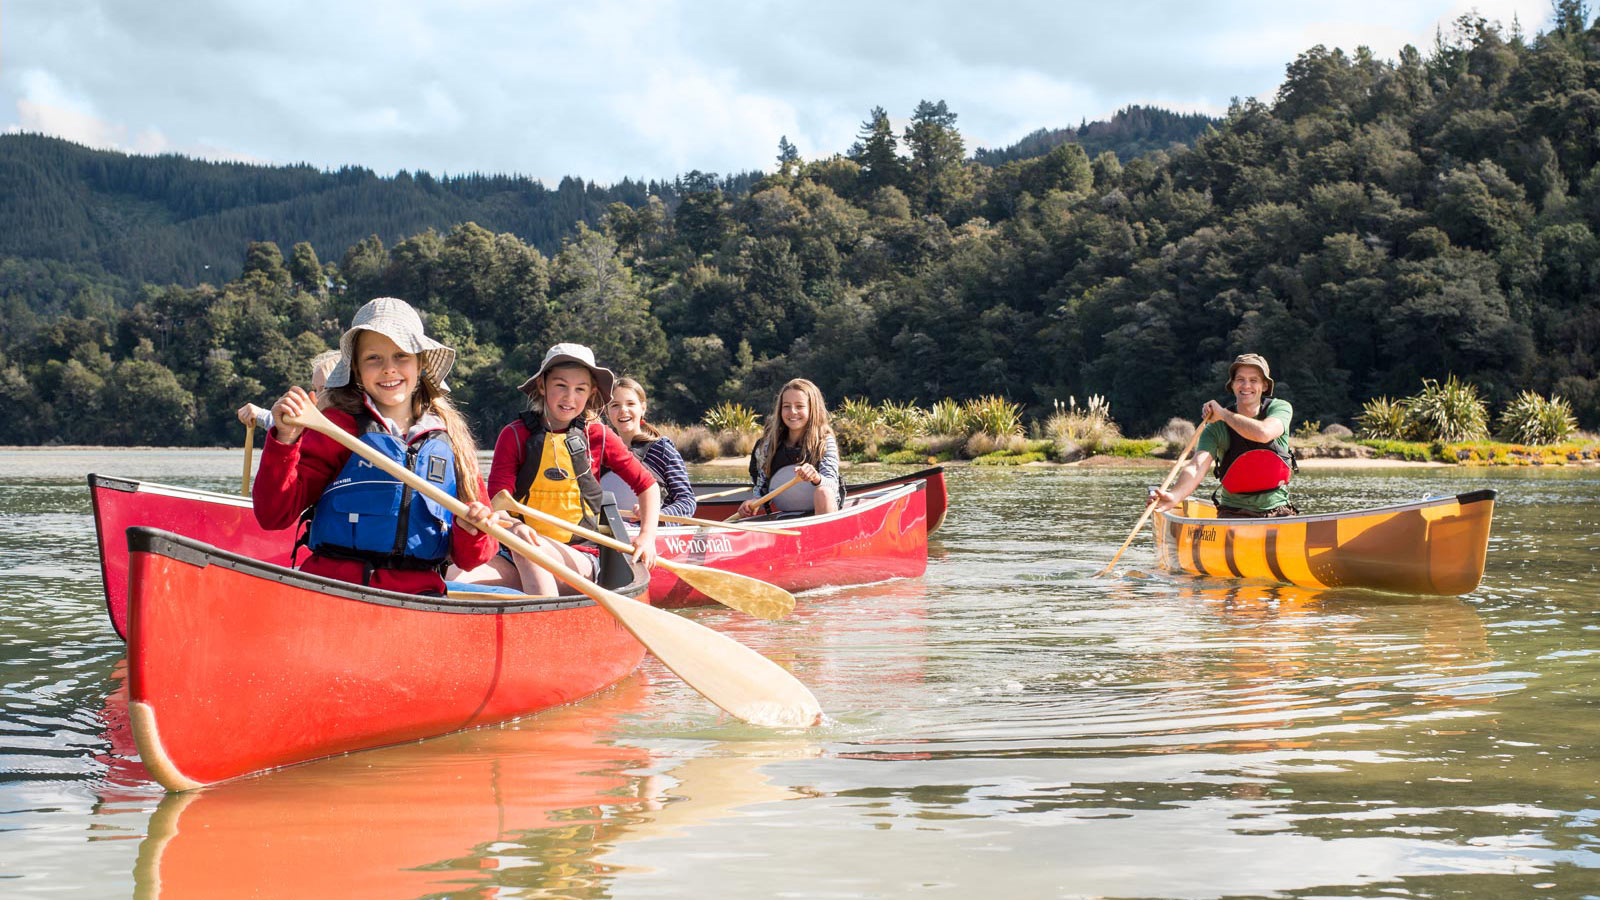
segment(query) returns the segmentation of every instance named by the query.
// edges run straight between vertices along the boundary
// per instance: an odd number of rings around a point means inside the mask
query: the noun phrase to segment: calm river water
[[[778,734],[730,722],[655,663],[602,696],[509,725],[330,760],[189,794],[167,796],[144,774],[126,731],[121,644],[106,619],[84,475],[92,471],[227,491],[238,489],[239,455],[217,452],[0,451],[0,896],[11,897],[997,897],[1600,897],[1600,470],[1314,470],[1301,474],[1302,510],[1328,511],[1487,487],[1501,491],[1484,585],[1464,599],[1433,599],[1236,585],[1154,573],[1148,531],[1109,580],[1093,578],[1131,527],[1153,470],[950,471],[952,509],[923,578],[804,594],[794,618],[773,624],[712,607],[689,613],[789,666],[816,692],[830,718],[813,731]]]

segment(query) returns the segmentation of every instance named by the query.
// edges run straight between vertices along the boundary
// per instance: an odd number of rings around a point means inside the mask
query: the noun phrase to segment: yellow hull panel
[[[1435,498],[1402,505],[1324,515],[1260,519],[1218,519],[1212,505],[1189,499],[1178,512],[1156,513],[1157,554],[1161,567],[1201,575],[1274,581],[1313,589],[1355,587],[1412,594],[1457,595],[1474,591],[1482,578],[1496,492],[1484,490],[1450,497]]]

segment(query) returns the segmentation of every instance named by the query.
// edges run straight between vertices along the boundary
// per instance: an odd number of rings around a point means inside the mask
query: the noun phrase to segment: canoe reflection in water
[[[1392,727],[1406,727],[1419,716],[1476,717],[1493,698],[1494,658],[1483,623],[1473,606],[1455,598],[1400,597],[1359,590],[1311,590],[1287,585],[1225,584],[1204,577],[1157,575],[1176,582],[1172,607],[1162,611],[1165,638],[1153,663],[1157,670],[1138,679],[1162,687],[1162,696],[1151,697],[1142,714],[1166,722],[1161,752],[1225,751],[1232,753],[1292,749],[1383,750],[1393,738],[1382,734]],[[1121,593],[1128,603],[1150,603],[1129,584]]]
[[[819,753],[810,742],[729,745],[725,755],[701,748],[694,759],[678,761],[643,748],[606,741],[623,719],[645,708],[652,687],[637,674],[596,697],[505,725],[449,735],[422,742],[338,757],[163,798],[150,823],[135,869],[136,897],[212,898],[225,896],[387,898],[433,895],[496,896],[505,888],[566,896],[608,894],[607,883],[622,871],[602,859],[612,845],[664,836],[694,825],[737,814],[748,805],[805,796],[800,790],[770,784],[759,770],[774,759]]]

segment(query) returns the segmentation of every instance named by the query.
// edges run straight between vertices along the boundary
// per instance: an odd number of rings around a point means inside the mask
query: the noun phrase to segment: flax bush
[[[741,404],[732,402],[724,402],[706,412],[702,419],[702,423],[710,432],[735,431],[747,431],[760,433],[761,427],[760,418],[755,411]]]
[[[986,395],[967,402],[962,406],[971,432],[985,434],[999,439],[1022,435],[1023,426],[1020,406],[996,395]]]
[[[880,410],[863,398],[846,398],[832,414],[831,422],[841,454],[875,459],[886,433]]]
[[[886,399],[878,407],[879,421],[885,432],[883,445],[895,448],[905,448],[912,439],[927,433],[925,423],[928,414],[911,402],[900,405]]]
[[[1559,443],[1571,436],[1576,429],[1576,421],[1569,404],[1564,398],[1556,396],[1546,399],[1532,391],[1523,391],[1503,410],[1499,420],[1500,437],[1504,440],[1531,445],[1546,445]]]
[[[1403,440],[1407,437],[1408,401],[1404,399],[1392,400],[1387,397],[1377,397],[1364,404],[1362,411],[1356,418],[1359,435],[1364,439],[1373,440],[1396,441]]]
[[[1452,375],[1442,384],[1432,379],[1423,379],[1423,390],[1407,401],[1407,416],[1408,436],[1417,440],[1441,442],[1461,442],[1484,439],[1488,434],[1486,408],[1474,385],[1461,381]]]
[[[966,435],[969,431],[966,415],[960,403],[947,398],[934,403],[923,417],[925,433],[931,435]]]

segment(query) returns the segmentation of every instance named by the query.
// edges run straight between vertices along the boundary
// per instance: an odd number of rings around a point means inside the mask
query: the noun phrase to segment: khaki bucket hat
[[[1266,359],[1258,354],[1249,353],[1238,355],[1229,367],[1225,389],[1230,390],[1232,381],[1238,368],[1247,365],[1257,367],[1261,372],[1266,384],[1265,394],[1271,396],[1274,392],[1275,383],[1270,374],[1270,368]]]
[[[351,382],[352,362],[358,332],[364,330],[382,334],[406,351],[417,355],[422,376],[442,395],[451,391],[444,379],[453,365],[456,354],[454,350],[425,335],[419,314],[407,302],[391,297],[380,297],[367,302],[354,315],[351,326],[342,335],[340,341],[340,358],[325,381],[327,388],[341,387]]]
[[[566,364],[580,365],[588,369],[595,381],[601,404],[609,402],[615,379],[613,371],[597,365],[593,352],[588,346],[574,343],[559,343],[549,348],[537,373],[520,385],[520,390],[533,397],[535,383],[552,368]]]

